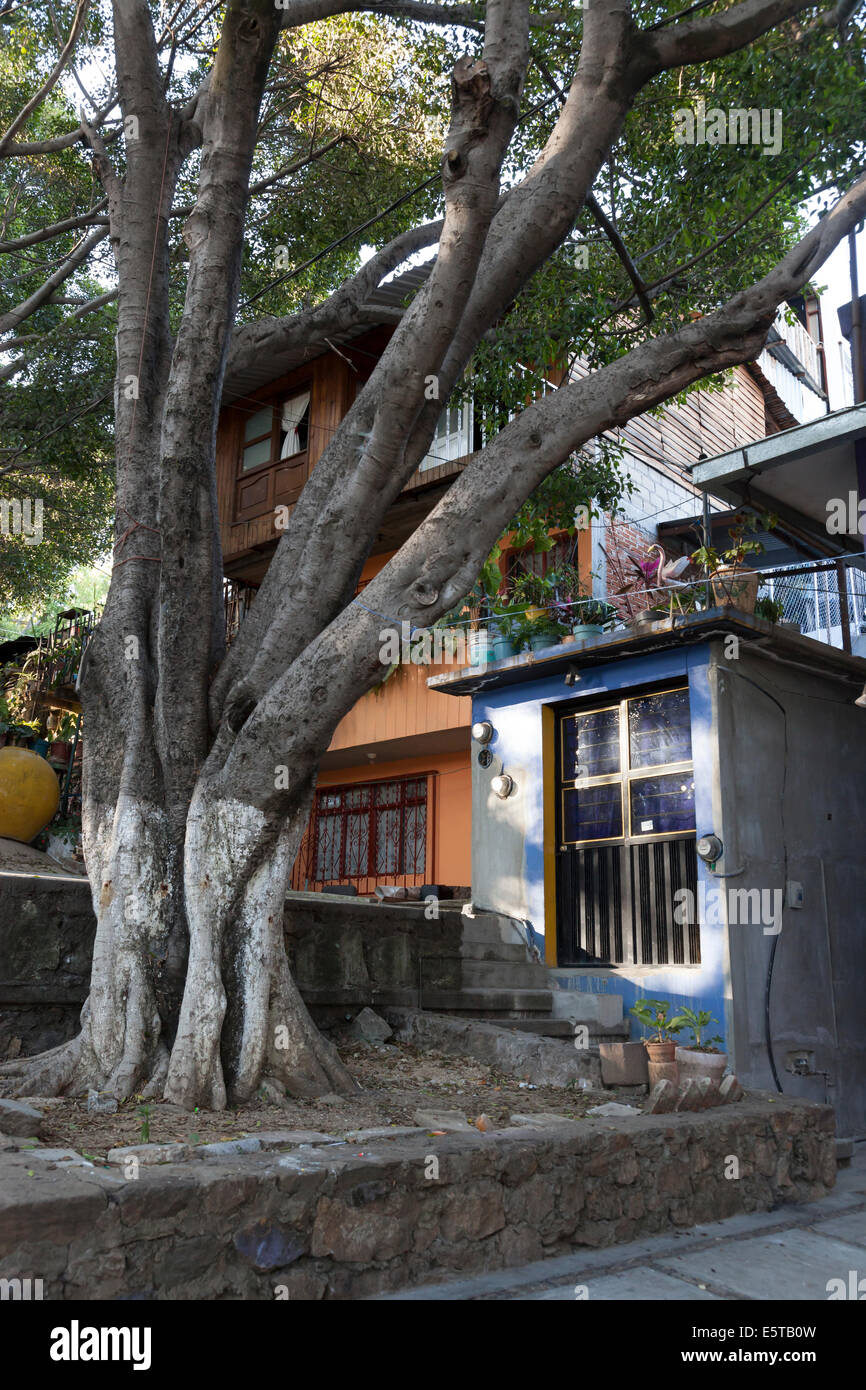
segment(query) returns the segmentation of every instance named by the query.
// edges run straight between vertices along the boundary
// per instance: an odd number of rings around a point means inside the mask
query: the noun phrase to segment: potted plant
[[[534,652],[546,649],[557,644],[563,634],[563,627],[543,609],[538,617],[530,617],[529,610],[516,627],[515,636],[520,645]]]
[[[492,659],[497,661],[516,655],[519,649],[516,640],[518,633],[519,621],[516,615],[504,610],[494,610],[494,617],[490,620],[489,629],[492,641],[491,646]]]
[[[81,833],[81,815],[59,815],[49,825],[46,830],[47,837],[47,852],[62,862],[77,861],[80,847]]]
[[[723,1039],[717,1035],[702,1042],[704,1030],[717,1021],[708,1010],[696,1011],[684,1006],[679,1013],[684,1025],[693,1035],[692,1040],[687,1046],[676,1046],[676,1059],[682,1079],[709,1077],[719,1083],[727,1066],[727,1054],[715,1045],[722,1043]]]
[[[591,598],[579,602],[573,614],[572,633],[579,640],[585,640],[590,637],[600,635],[612,625],[616,615],[616,610],[604,600]]]
[[[9,736],[8,741],[15,746],[30,748],[39,737],[40,728],[38,723],[29,721],[16,721],[9,726],[8,732]]]
[[[487,627],[480,626],[470,629],[467,633],[467,649],[470,666],[482,666],[486,665],[490,657],[492,643],[490,634]]]
[[[758,540],[745,538],[746,522],[729,529],[730,547],[720,552],[709,546],[703,546],[691,554],[691,560],[709,575],[716,604],[721,607],[734,607],[749,614],[754,612],[757,599],[759,576],[756,571],[745,569],[744,564],[747,554],[761,553],[765,547]],[[760,524],[757,518],[751,516],[748,525],[753,532],[760,525],[770,530],[775,523],[774,517],[765,518]]]
[[[757,598],[754,609],[754,615],[775,624],[780,622],[783,617],[784,608],[782,602],[767,595]]]
[[[527,621],[531,623],[539,623],[548,619],[548,610],[554,598],[553,587],[550,578],[527,571],[517,576],[510,585],[509,600],[511,606],[524,610]]]
[[[669,999],[639,999],[630,1011],[645,1028],[653,1030],[653,1036],[644,1039],[644,1046],[650,1063],[676,1069],[677,1053],[677,1045],[673,1033],[679,1033],[685,1026],[684,1016],[676,1012],[672,1017]]]
[[[49,751],[49,759],[64,765],[68,764],[77,723],[76,716],[70,713],[64,713],[58,722],[51,736],[51,741]]]

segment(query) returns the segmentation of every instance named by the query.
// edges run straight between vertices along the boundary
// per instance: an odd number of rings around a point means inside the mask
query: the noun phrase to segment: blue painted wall
[[[480,905],[512,913],[515,897],[525,903],[527,915],[538,933],[545,931],[543,776],[554,777],[554,767],[543,769],[542,708],[567,703],[592,702],[610,692],[618,698],[629,689],[687,676],[690,692],[697,834],[713,831],[713,779],[718,756],[709,680],[709,646],[703,645],[653,653],[582,671],[579,685],[566,687],[562,675],[482,692],[473,698],[473,721],[490,720],[496,732],[490,746],[506,770],[519,769],[523,839],[522,863],[514,862],[506,875],[492,855],[488,867],[482,841],[473,866],[473,895]],[[588,971],[579,965],[568,970],[567,988],[622,994],[625,1013],[639,997],[661,997],[699,1009],[709,1009],[719,1022],[710,1032],[725,1034],[725,1002],[728,997],[725,926],[701,923],[701,967],[624,967]],[[487,778],[476,773],[473,820],[488,813]],[[699,877],[710,890],[716,885],[705,864],[699,860]],[[633,1035],[644,1033],[633,1019]]]

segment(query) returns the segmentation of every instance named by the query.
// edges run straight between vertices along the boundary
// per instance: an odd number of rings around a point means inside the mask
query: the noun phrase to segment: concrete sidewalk
[[[827,1301],[829,1279],[841,1279],[848,1289],[851,1271],[864,1282],[860,1293],[866,1297],[866,1143],[860,1143],[850,1166],[839,1170],[835,1191],[819,1203],[787,1206],[772,1212],[755,1212],[680,1232],[598,1250],[583,1250],[524,1266],[379,1296],[374,1301],[572,1301],[649,1300],[700,1301],[738,1300]]]

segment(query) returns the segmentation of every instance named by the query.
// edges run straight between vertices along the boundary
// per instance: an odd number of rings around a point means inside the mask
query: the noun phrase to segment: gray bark
[[[453,75],[451,124],[443,154],[444,219],[398,237],[324,304],[286,320],[269,319],[232,334],[259,109],[280,27],[358,8],[439,19],[445,6],[414,3],[363,6],[303,0],[282,12],[269,0],[229,0],[214,69],[184,112],[169,106],[146,0],[114,0],[118,87],[122,113],[138,117],[140,139],[127,142],[125,171],[118,175],[97,129],[83,129],[104,186],[118,271],[116,560],[105,615],[89,651],[82,683],[86,715],[85,848],[98,925],[91,988],[80,1035],[67,1048],[0,1068],[22,1092],[101,1089],[162,1095],[191,1108],[245,1100],[266,1080],[297,1096],[351,1088],[351,1077],[313,1025],[288,970],[281,930],[286,880],[306,824],[318,765],[339,720],[380,677],[377,610],[422,626],[442,615],[470,588],[491,547],[530,492],[581,444],[726,366],[747,360],[760,350],[778,304],[802,286],[866,209],[866,177],[766,278],[705,318],[642,344],[606,368],[533,403],[474,457],[435,509],[365,590],[365,608],[352,602],[356,580],[384,516],[429,445],[438,413],[483,335],[569,233],[639,90],[663,69],[735,51],[807,6],[796,0],[746,0],[725,13],[639,33],[625,0],[588,4],[576,75],[548,144],[522,182],[502,196],[500,174],[517,120],[529,50],[528,0],[488,0],[482,61],[459,61]],[[223,652],[220,553],[214,470],[215,435],[225,371],[276,347],[307,361],[335,330],[366,321],[371,291],[410,252],[438,242],[436,265],[304,489],[255,603],[228,655]],[[169,330],[167,229],[183,160],[202,147],[197,198],[185,224],[189,263],[184,310],[175,340]],[[439,401],[425,398],[430,376],[439,382]]]

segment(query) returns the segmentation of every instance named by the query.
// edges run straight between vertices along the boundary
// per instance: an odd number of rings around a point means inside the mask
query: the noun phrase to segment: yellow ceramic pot
[[[60,788],[57,776],[46,760],[30,750],[7,746],[0,749],[0,836],[25,843],[31,842],[56,814],[60,798]]]

